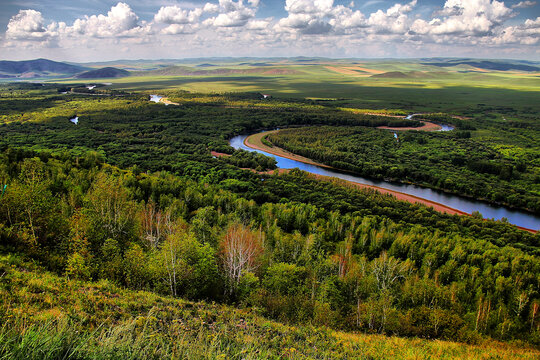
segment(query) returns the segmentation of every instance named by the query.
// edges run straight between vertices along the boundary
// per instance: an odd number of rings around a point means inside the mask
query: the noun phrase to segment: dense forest
[[[13,86],[4,88],[0,102],[0,147],[0,183],[4,186],[0,201],[0,252],[19,256],[71,281],[98,281],[133,290],[144,290],[167,296],[227,304],[259,311],[262,316],[293,324],[312,324],[336,329],[453,340],[476,343],[488,338],[540,345],[539,235],[522,231],[507,223],[485,220],[480,217],[441,214],[424,206],[402,202],[374,191],[356,189],[338,181],[320,181],[299,170],[272,174],[275,162],[267,157],[233,150],[226,142],[234,134],[265,128],[296,125],[363,125],[361,134],[385,133],[369,128],[394,121],[383,116],[356,114],[305,102],[263,101],[252,99],[252,95],[211,96],[182,93],[168,95],[181,107],[149,103],[145,94],[87,95],[58,95],[58,87]],[[7,322],[18,302],[14,284],[18,275],[0,276],[0,319]],[[211,151],[229,153],[231,157],[212,158]],[[80,116],[78,126],[68,121],[74,115]],[[386,140],[373,136],[384,148]],[[358,127],[341,127],[345,132]],[[2,273],[13,274],[7,267]]]
[[[1,227],[0,234],[5,249],[22,252],[39,260],[51,270],[71,278],[85,280],[105,279],[126,287],[188,298],[230,302],[262,308],[264,315],[283,321],[303,323],[308,322],[344,329],[356,329],[409,336],[436,337],[473,342],[481,334],[500,339],[519,339],[536,343],[538,339],[538,276],[540,269],[538,258],[509,244],[498,246],[489,241],[398,223],[386,217],[352,212],[333,211],[305,202],[256,203],[216,186],[184,179],[164,172],[149,174],[124,171],[101,162],[93,152],[75,160],[8,150],[2,154],[1,173],[8,185],[0,204]],[[301,183],[302,174],[276,177],[281,181]],[[335,202],[340,200],[329,192],[327,196]],[[362,191],[347,189],[351,193]]]

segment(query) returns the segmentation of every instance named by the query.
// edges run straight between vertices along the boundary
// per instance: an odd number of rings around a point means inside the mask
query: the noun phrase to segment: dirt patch
[[[345,69],[354,70],[359,70],[367,73],[374,74],[381,74],[386,72],[380,70],[372,69],[367,68],[358,66],[353,66],[355,67],[345,67]]]
[[[244,141],[245,145],[251,148],[267,152],[275,155],[302,162],[323,167],[330,168],[331,167],[314,161],[310,159],[291,153],[285,150],[275,146],[271,147],[264,144],[262,140],[266,135],[278,132],[280,130],[272,130],[274,131],[269,131],[255,134],[247,137]]]
[[[352,187],[353,188],[368,189],[392,196],[399,200],[411,203],[418,203],[430,207],[439,212],[450,214],[465,215],[471,215],[467,213],[447,206],[439,203],[424,199],[411,195],[371,185],[362,184],[357,182],[348,181],[321,175],[311,174],[309,176],[319,180],[332,182],[342,186]]]
[[[479,72],[486,73],[490,72],[489,70],[481,68],[476,67],[472,67],[472,70]]]
[[[325,68],[331,71],[341,74],[346,75],[359,76],[363,76],[363,75],[358,73],[358,72],[344,68],[339,68],[332,66],[325,66]]]
[[[228,157],[232,156],[230,154],[222,153],[214,151],[211,151],[211,155],[215,157]]]

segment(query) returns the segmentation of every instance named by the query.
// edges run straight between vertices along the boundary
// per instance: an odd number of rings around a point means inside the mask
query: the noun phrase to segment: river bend
[[[424,199],[439,203],[451,208],[459,210],[470,214],[476,211],[480,212],[484,218],[499,220],[505,218],[512,224],[528,229],[536,230],[540,230],[540,216],[523,211],[512,209],[506,207],[493,205],[483,202],[455,195],[432,189],[414,185],[390,182],[365,178],[331,169],[309,164],[268,153],[264,151],[252,148],[245,145],[244,141],[249,135],[234,136],[230,141],[230,145],[236,149],[241,149],[253,152],[257,152],[275,158],[279,168],[287,169],[298,168],[304,171],[319,175],[334,177],[349,181],[370,185],[411,195]]]

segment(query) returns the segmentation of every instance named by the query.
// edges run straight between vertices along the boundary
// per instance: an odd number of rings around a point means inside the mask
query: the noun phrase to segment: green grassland
[[[435,111],[458,112],[464,109],[476,108],[480,104],[495,106],[506,104],[521,108],[532,107],[539,110],[540,78],[537,73],[527,73],[512,71],[463,72],[468,71],[466,66],[457,67],[450,69],[416,63],[396,62],[364,62],[360,64],[347,64],[342,61],[300,65],[287,63],[261,68],[261,73],[196,75],[190,76],[144,76],[144,72],[138,75],[117,79],[99,79],[98,82],[112,82],[112,89],[134,90],[151,90],[176,89],[205,93],[248,92],[260,92],[286,98],[337,98],[356,107],[383,108],[389,107],[417,111]],[[344,68],[359,66],[385,73],[398,73],[396,77],[379,77],[375,74],[357,71],[358,75],[344,74],[328,69],[327,67]],[[253,70],[250,66],[225,64],[218,68]],[[290,74],[265,74],[272,69],[294,71]],[[193,67],[194,71],[201,69]]]

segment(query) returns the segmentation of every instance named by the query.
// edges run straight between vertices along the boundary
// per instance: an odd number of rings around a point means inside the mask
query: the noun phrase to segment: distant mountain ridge
[[[55,74],[60,74],[73,75],[89,69],[82,66],[69,64],[45,59],[34,59],[36,60],[18,61],[0,61],[0,73],[7,75],[21,75],[25,73],[35,73],[36,75]]]
[[[478,68],[487,70],[506,71],[512,70],[532,72],[540,71],[540,67],[536,66],[527,65],[522,63],[513,62],[499,61],[475,60],[463,59],[456,59],[443,62],[423,62],[422,65],[428,65],[440,67],[450,67],[462,65],[466,65]]]
[[[141,71],[133,74],[135,75],[144,76],[194,76],[217,75],[221,75],[238,74],[242,75],[251,74],[274,75],[287,75],[302,74],[302,72],[297,70],[277,67],[269,67],[242,69],[220,68],[208,70],[196,69],[185,66],[175,66],[177,65],[150,71]]]

